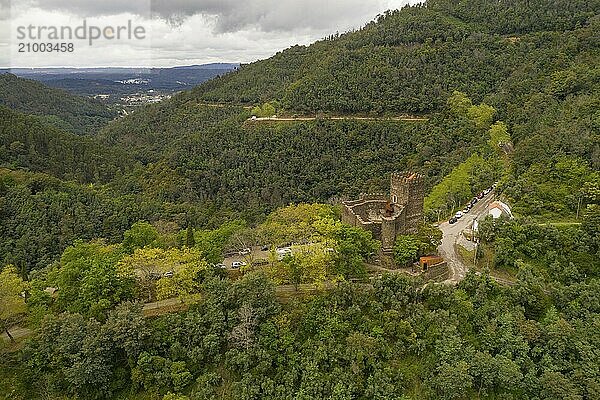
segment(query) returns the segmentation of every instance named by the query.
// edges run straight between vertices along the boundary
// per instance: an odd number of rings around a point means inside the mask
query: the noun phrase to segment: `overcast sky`
[[[249,62],[264,58],[295,44],[308,44],[330,34],[360,27],[388,9],[395,9],[415,0],[162,0],[13,0],[0,0],[0,67],[85,66],[168,66],[198,64],[214,62]],[[85,20],[88,27],[92,25],[100,28],[124,26],[131,20],[132,27],[141,26],[145,32],[145,39],[96,40],[91,47],[88,40],[42,40],[57,43],[74,43],[73,53],[42,53],[29,51],[19,52],[19,43],[32,43],[41,41],[18,38],[18,28],[31,26],[49,26],[77,28]]]

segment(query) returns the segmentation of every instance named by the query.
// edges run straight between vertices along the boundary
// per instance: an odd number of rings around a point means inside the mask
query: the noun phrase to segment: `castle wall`
[[[342,222],[352,226],[357,226],[358,222],[355,214],[353,214],[351,208],[344,201],[342,209]]]
[[[406,207],[406,217],[405,215],[406,223],[405,221],[406,232],[413,234],[418,232],[418,228],[424,221],[423,211],[424,203],[424,194],[425,190],[423,185],[418,185],[413,187],[410,195],[410,200]]]
[[[388,250],[392,250],[394,246],[396,237],[396,220],[390,220],[386,219],[382,221],[381,228],[381,232],[382,250],[384,251]]]
[[[414,173],[391,174],[390,185],[390,197],[380,193],[370,194],[361,194],[358,200],[343,201],[342,219],[344,223],[370,231],[374,238],[382,242],[382,250],[387,253],[392,250],[398,235],[416,233],[419,226],[423,220],[424,181],[421,175]],[[390,198],[394,204],[396,210],[393,217],[385,217],[382,212]]]
[[[378,210],[385,205],[386,201],[385,195],[381,194],[364,195],[364,193],[359,200],[343,202],[342,217],[342,222],[357,227],[370,231],[375,239],[381,240],[381,223],[378,221],[369,221],[369,212],[372,210]]]

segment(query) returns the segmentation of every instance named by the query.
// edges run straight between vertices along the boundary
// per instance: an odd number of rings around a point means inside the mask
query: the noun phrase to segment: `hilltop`
[[[104,104],[85,97],[74,95],[64,90],[52,88],[36,81],[20,78],[12,74],[4,73],[0,77],[0,104],[24,113],[37,115],[43,118],[49,123],[63,130],[82,135],[94,134],[102,127],[117,116],[117,112],[110,109]]]
[[[495,92],[503,92],[505,83],[529,65],[539,65],[544,75],[548,76],[577,62],[577,57],[566,59],[556,58],[560,54],[580,54],[595,46],[591,40],[598,28],[597,12],[600,7],[600,1],[553,1],[547,0],[496,2],[438,0],[385,13],[358,31],[332,36],[308,46],[295,46],[279,53],[269,59],[242,66],[237,72],[210,81],[193,90],[190,97],[208,101],[258,103],[278,99],[286,109],[310,113],[328,111],[345,113],[362,112],[393,112],[416,113],[440,110],[448,96],[455,90],[465,92],[478,102]],[[583,40],[584,46],[574,44]]]
[[[0,105],[0,325],[8,338],[0,343],[0,393],[18,400],[50,398],[168,400],[258,399],[333,400],[597,399],[600,392],[600,301],[600,5],[598,0],[431,0],[426,4],[386,13],[357,31],[329,37],[308,47],[294,47],[157,104],[141,107],[126,117],[106,123],[95,136],[82,138],[48,123],[49,117],[59,119],[61,103],[77,118],[69,96],[13,78],[12,90],[33,87],[12,110]],[[419,212],[399,211],[396,227],[408,219],[414,226],[395,237],[390,262],[384,262],[376,228],[363,229],[344,217],[339,201],[390,189],[392,197],[416,196]],[[454,284],[431,284],[419,257],[436,253],[446,257]],[[476,234],[469,226],[497,196],[511,206],[513,218],[481,218]],[[390,172],[407,170],[420,175],[416,189],[390,188]],[[438,222],[471,205],[458,223]],[[395,210],[385,197],[377,197],[389,212]],[[383,220],[377,208],[365,212]],[[403,121],[397,115],[422,116]]]

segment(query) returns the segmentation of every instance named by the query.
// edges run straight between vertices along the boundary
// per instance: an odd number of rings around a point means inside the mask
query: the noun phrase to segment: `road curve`
[[[443,234],[441,244],[438,248],[438,252],[447,262],[450,269],[450,276],[446,282],[447,283],[455,284],[464,279],[468,270],[468,266],[463,263],[456,251],[455,245],[460,239],[462,231],[470,226],[474,220],[486,214],[488,205],[494,200],[494,192],[492,191],[482,199],[476,203],[472,209],[454,224],[450,224],[446,221],[440,224],[439,227]]]

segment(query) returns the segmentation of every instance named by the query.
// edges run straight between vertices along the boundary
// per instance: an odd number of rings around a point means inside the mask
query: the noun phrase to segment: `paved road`
[[[459,282],[465,277],[468,270],[468,266],[464,265],[461,261],[459,256],[456,251],[455,244],[465,239],[462,237],[461,232],[470,226],[474,220],[487,213],[487,206],[494,200],[494,192],[492,191],[475,205],[471,210],[456,223],[451,225],[448,221],[441,223],[439,227],[443,234],[442,242],[438,249],[439,253],[448,263],[450,270],[450,277],[446,282],[454,284]]]

